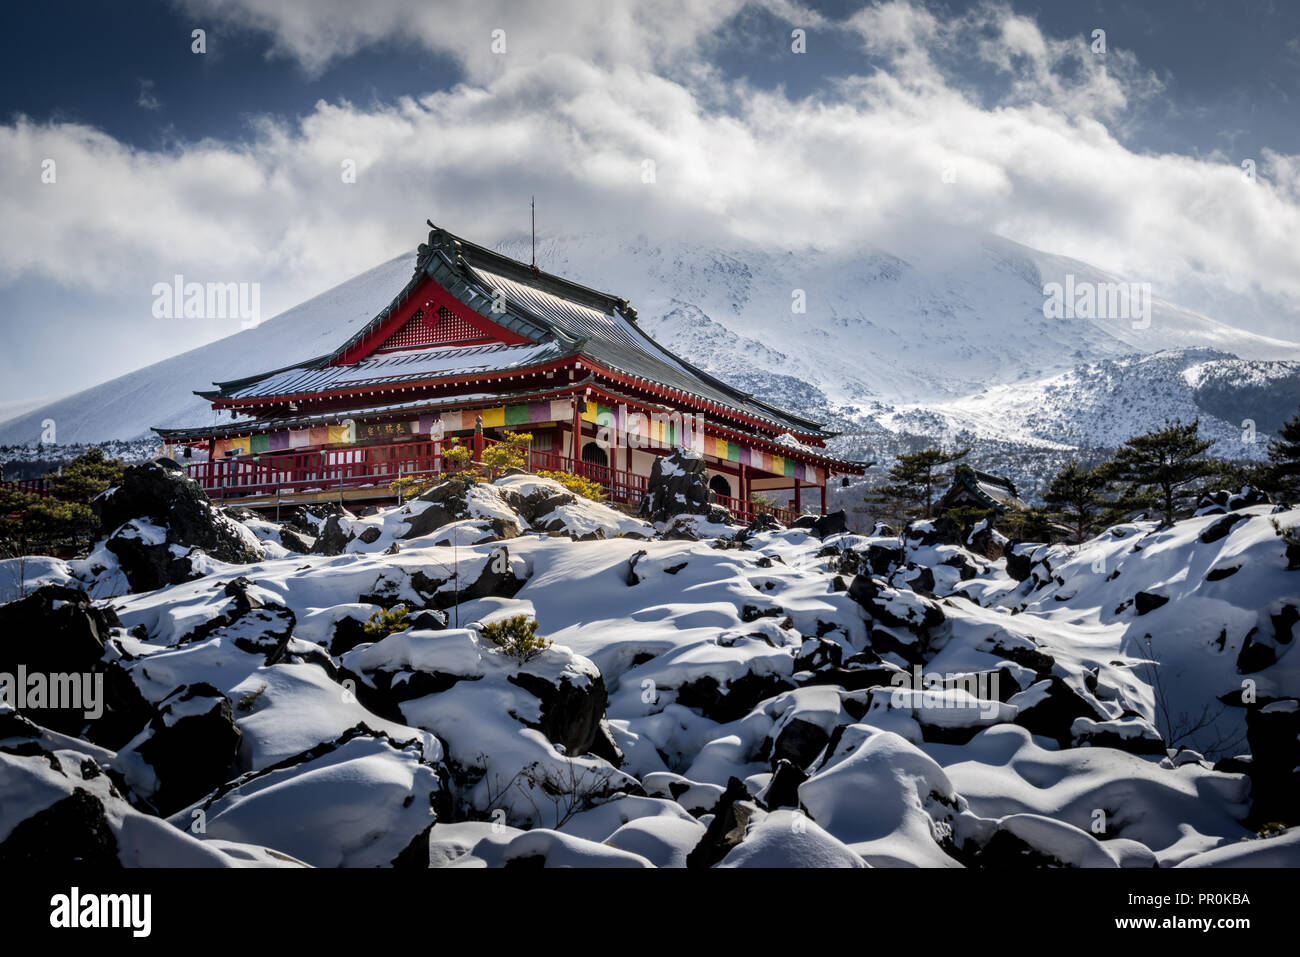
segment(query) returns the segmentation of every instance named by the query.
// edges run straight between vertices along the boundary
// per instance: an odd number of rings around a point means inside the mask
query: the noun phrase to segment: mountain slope
[[[1202,436],[1216,441],[1213,453],[1232,458],[1257,458],[1263,456],[1269,435],[1300,406],[1300,361],[1248,361],[1208,349],[1172,351],[1087,363],[1038,382],[998,386],[954,401],[903,406],[875,417],[885,428],[952,437],[964,431],[988,439],[1023,441],[1028,437],[1045,445],[1113,447],[1163,419],[1200,420]]]
[[[1078,282],[1109,282],[1116,278],[1069,259],[1048,255],[996,237],[953,231],[942,236],[894,238],[892,252],[866,247],[851,251],[785,250],[734,244],[725,247],[614,234],[554,238],[539,244],[538,261],[544,269],[632,300],[646,329],[671,349],[736,385],[798,412],[851,427],[898,406],[943,408],[948,419],[962,418],[955,404],[1001,386],[1044,390],[1051,379],[1087,365],[1170,349],[1214,349],[1225,361],[1238,356],[1243,362],[1208,386],[1225,412],[1243,404],[1233,393],[1235,378],[1250,379],[1253,360],[1300,360],[1300,346],[1244,332],[1155,298],[1148,328],[1136,329],[1126,320],[1047,319],[1043,315],[1043,284],[1072,274]],[[206,404],[191,393],[218,380],[269,370],[327,352],[380,310],[408,280],[414,259],[405,255],[357,276],[260,326],[126,375],[0,424],[0,443],[34,443],[45,418],[56,420],[59,443],[148,438],[151,425],[200,425],[212,420]],[[990,434],[1026,428],[1025,419],[998,419],[1010,406],[974,400],[963,421]],[[523,243],[505,243],[501,251],[525,260],[530,252]],[[1265,377],[1265,391],[1271,395],[1291,381]],[[1086,392],[1087,375],[1076,373],[1076,384]],[[1086,435],[1053,441],[1092,440]]]
[[[413,266],[413,254],[383,263],[255,327],[74,394],[0,424],[0,443],[31,443],[40,438],[42,419],[55,419],[59,444],[90,443],[107,440],[149,438],[151,426],[199,425],[214,421],[208,402],[194,395],[195,390],[209,389],[214,380],[230,379],[278,368],[327,353],[372,318],[409,280]]]

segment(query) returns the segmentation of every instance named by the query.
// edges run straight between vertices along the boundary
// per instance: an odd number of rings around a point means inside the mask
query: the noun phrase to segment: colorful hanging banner
[[[528,426],[552,422],[566,424],[573,420],[572,400],[566,398],[478,410],[450,411],[423,415],[419,419],[400,422],[321,426],[287,430],[254,436],[218,440],[215,445],[216,458],[225,457],[225,453],[236,448],[242,456],[328,445],[350,444],[354,441],[371,442],[388,438],[395,440],[416,435],[438,438],[458,432],[472,431],[481,415],[484,428],[508,428],[525,432]],[[718,460],[820,485],[825,475],[824,469],[719,437],[702,437],[704,452]],[[672,417],[629,416],[626,409],[588,401],[581,417],[583,421],[627,434],[630,418],[639,418],[638,441],[671,447],[684,439],[682,426]]]

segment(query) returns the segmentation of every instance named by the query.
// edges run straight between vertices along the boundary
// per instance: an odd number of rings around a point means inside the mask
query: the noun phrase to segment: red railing
[[[269,453],[191,464],[187,471],[212,498],[219,499],[314,491],[330,491],[371,486],[385,487],[399,477],[454,471],[454,465],[444,454],[451,444],[438,441],[416,441],[389,445],[279,453]]]
[[[580,461],[577,465],[576,473],[599,485],[612,501],[639,505],[648,490],[648,477],[631,472],[617,469],[607,465],[584,461]],[[529,457],[529,472],[549,471],[575,472],[571,458],[552,451],[531,450]]]
[[[377,488],[375,498],[396,497],[388,487],[396,478],[452,473],[460,466],[445,454],[454,444],[440,439],[382,445],[267,453],[191,464],[187,471],[212,499],[266,497],[309,492],[331,492],[370,487]],[[602,464],[578,462],[576,472],[599,485],[612,502],[639,505],[648,490],[648,477]],[[729,510],[738,519],[747,522],[767,512],[787,526],[800,516],[796,509],[753,502],[711,493],[711,502]],[[574,472],[571,458],[553,451],[529,450],[527,471]],[[497,440],[480,436],[481,449],[497,444]],[[474,452],[473,437],[458,444]],[[30,480],[6,485],[33,485],[46,480]]]
[[[453,443],[440,441],[416,441],[397,444],[281,453],[268,453],[190,464],[187,471],[212,499],[253,497],[313,491],[329,492],[372,486],[384,488],[380,498],[389,496],[388,484],[400,477],[455,472],[456,465],[444,455]],[[583,461],[578,472],[600,485],[612,501],[639,504],[647,489],[647,477]],[[529,451],[528,471],[571,471],[571,459],[553,452]],[[496,440],[482,436],[483,449],[498,444]],[[462,447],[473,449],[473,438],[463,441]]]
[[[8,481],[0,481],[0,488],[11,491],[47,497],[52,495],[52,481],[48,478],[37,478],[33,479],[23,479]]]
[[[790,524],[798,518],[800,513],[791,508],[752,502],[747,502],[739,498],[710,493],[711,502],[727,509],[737,518],[748,523],[759,515],[765,513],[772,514],[777,520],[786,525]]]

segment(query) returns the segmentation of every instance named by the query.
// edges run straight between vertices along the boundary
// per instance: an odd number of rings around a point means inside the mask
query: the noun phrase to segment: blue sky
[[[1300,3],[1245,3],[797,3],[792,0],[664,0],[514,4],[484,0],[344,2],[340,0],[144,0],[132,3],[54,1],[13,7],[0,46],[0,165],[8,224],[0,244],[0,308],[9,345],[0,361],[0,402],[67,393],[237,330],[228,320],[160,321],[149,314],[152,284],[174,276],[261,284],[263,318],[415,244],[427,215],[490,242],[518,233],[528,193],[537,193],[554,230],[584,230],[620,216],[666,232],[698,233],[703,217],[724,234],[762,241],[875,242],[904,214],[949,220],[1193,291],[1211,286],[1242,298],[1238,321],[1277,336],[1293,327],[1300,296],[1294,250],[1300,193]],[[961,171],[959,195],[907,170],[950,163]],[[663,186],[648,197],[635,178],[643,157],[656,156]],[[1241,161],[1257,163],[1260,190],[1233,194]],[[345,160],[359,163],[359,180],[344,190],[336,171]],[[1107,32],[1104,58],[1087,47],[1095,28]],[[791,53],[793,28],[807,30],[807,53]],[[505,30],[506,55],[489,51],[493,29]],[[194,28],[206,30],[207,53],[190,52]],[[57,162],[58,182],[40,182],[44,160]]]
[[[140,0],[130,3],[52,1],[13,8],[10,31],[1,39],[0,118],[23,114],[39,120],[65,120],[89,123],[134,146],[154,150],[205,137],[236,141],[249,137],[248,117],[263,114],[292,117],[309,113],[316,101],[391,102],[401,96],[449,88],[463,77],[454,57],[408,41],[386,39],[333,62],[320,75],[308,75],[293,58],[267,55],[273,41],[262,31],[217,21],[207,57],[193,57],[187,37],[193,26],[212,22],[164,0]],[[1104,27],[1110,46],[1131,51],[1165,83],[1164,95],[1145,109],[1127,141],[1139,148],[1196,155],[1222,149],[1253,153],[1263,146],[1291,153],[1300,150],[1300,4],[1262,0],[1224,2],[1080,0],[1076,2],[1012,3],[1013,10],[1032,16],[1046,34],[1086,36]],[[783,86],[795,97],[825,92],[833,79],[878,66],[850,33],[814,29],[809,57],[789,57],[786,24],[770,11],[754,7],[739,16],[734,41],[721,43],[710,55],[724,73],[766,87]],[[831,19],[847,17],[863,4],[835,2],[807,4]],[[998,84],[987,70],[960,67],[961,75],[995,96]],[[932,7],[959,14],[979,4],[956,2]]]

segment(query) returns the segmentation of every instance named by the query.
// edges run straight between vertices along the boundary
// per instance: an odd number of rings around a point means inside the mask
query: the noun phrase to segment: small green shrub
[[[551,640],[537,635],[538,622],[521,614],[500,621],[486,624],[481,627],[482,636],[500,647],[510,656],[521,663],[531,660],[552,645]]]
[[[601,486],[597,483],[585,477],[570,472],[544,470],[537,472],[538,476],[554,480],[568,490],[589,499],[599,502],[604,502],[606,497]]]
[[[420,476],[404,476],[389,483],[389,489],[395,493],[400,492],[403,499],[407,500],[415,498],[444,480],[445,476],[441,472],[432,475]]]
[[[457,444],[443,449],[442,456],[447,472],[455,472],[464,468],[470,460],[471,452],[469,447]]]
[[[249,713],[255,709],[258,699],[268,690],[268,686],[264,681],[259,688],[242,696],[236,704],[236,709],[242,713]]]
[[[1254,837],[1248,836],[1240,839],[1243,841],[1274,838],[1286,834],[1289,830],[1288,826],[1280,822],[1268,822],[1261,826],[1257,831]]]
[[[498,475],[512,468],[523,470],[527,468],[529,448],[533,438],[532,433],[517,433],[506,430],[503,434],[503,440],[485,448],[482,454],[482,460],[490,475]]]
[[[411,627],[407,619],[410,610],[401,604],[391,609],[379,608],[370,616],[363,628],[365,634],[370,641],[379,641],[391,634],[405,630]]]

